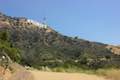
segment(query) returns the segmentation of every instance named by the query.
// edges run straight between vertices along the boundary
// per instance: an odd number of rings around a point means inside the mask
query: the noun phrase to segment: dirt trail
[[[107,80],[109,79],[105,79],[102,77],[94,75],[90,75],[81,73],[64,73],[50,72],[45,72],[34,70],[33,71],[29,71],[34,75],[35,80]]]

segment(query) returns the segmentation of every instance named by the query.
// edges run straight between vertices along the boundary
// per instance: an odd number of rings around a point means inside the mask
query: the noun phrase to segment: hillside
[[[106,68],[111,67],[115,67],[119,68],[120,66],[120,56],[112,51],[111,48],[106,47],[110,45],[96,42],[92,42],[82,39],[80,39],[76,37],[71,37],[65,36],[59,33],[46,24],[42,23],[40,23],[36,21],[22,17],[14,17],[8,16],[2,13],[0,13],[0,33],[2,37],[0,37],[1,43],[3,45],[5,35],[7,35],[5,39],[7,38],[7,40],[4,44],[8,43],[9,44],[5,46],[8,48],[9,47],[8,51],[6,48],[3,50],[3,47],[0,47],[1,51],[2,50],[14,61],[17,61],[18,63],[40,69],[44,66],[45,67],[46,66],[50,68],[62,67],[67,68],[72,68],[70,67],[78,68],[91,69]],[[16,54],[12,54],[13,50]]]

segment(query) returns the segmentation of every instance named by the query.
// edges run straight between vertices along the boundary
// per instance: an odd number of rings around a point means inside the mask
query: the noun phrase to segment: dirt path
[[[80,73],[64,73],[50,72],[45,72],[35,70],[31,71],[30,71],[34,76],[35,80],[108,80],[101,77],[95,75],[91,75]]]

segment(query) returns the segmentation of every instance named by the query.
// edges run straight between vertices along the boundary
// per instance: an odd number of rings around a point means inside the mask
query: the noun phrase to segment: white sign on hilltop
[[[41,28],[47,28],[47,25],[42,23],[37,22],[39,21],[30,20],[32,19],[27,19],[27,22],[30,23],[31,23]]]

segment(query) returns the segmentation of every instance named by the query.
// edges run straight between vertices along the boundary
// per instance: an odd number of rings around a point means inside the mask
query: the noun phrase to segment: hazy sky
[[[61,33],[66,35],[73,36],[78,36],[81,38],[93,41],[95,41],[112,44],[120,44],[120,0],[0,0],[0,11],[3,12],[8,15],[13,16],[22,16],[26,17],[40,21],[41,22],[45,15],[47,19],[46,21],[47,23],[48,24]]]

